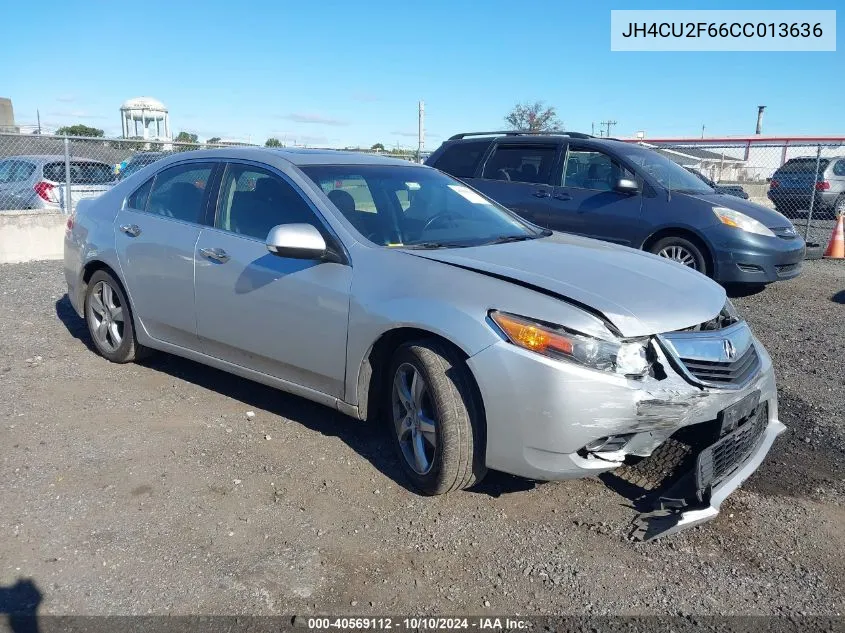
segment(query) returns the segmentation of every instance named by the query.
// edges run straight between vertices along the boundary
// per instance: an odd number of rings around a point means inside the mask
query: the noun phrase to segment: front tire
[[[142,354],[145,349],[137,343],[130,306],[120,283],[110,274],[104,270],[94,272],[88,283],[84,304],[84,313],[90,336],[98,353],[111,362],[120,363],[132,362]]]
[[[468,367],[454,349],[436,340],[423,340],[401,345],[394,354],[388,374],[386,417],[401,466],[413,485],[425,494],[437,495],[468,488],[479,482],[486,473],[484,457],[483,415],[476,396],[473,379]]]
[[[706,275],[710,274],[707,265],[707,260],[701,248],[695,243],[688,239],[678,236],[669,236],[660,239],[651,246],[650,252],[659,256],[666,258],[694,269]]]

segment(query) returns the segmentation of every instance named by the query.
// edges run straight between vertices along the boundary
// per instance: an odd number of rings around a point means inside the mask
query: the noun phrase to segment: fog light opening
[[[609,453],[621,451],[635,434],[623,434],[621,435],[613,435],[597,439],[585,445],[582,450],[586,453]]]

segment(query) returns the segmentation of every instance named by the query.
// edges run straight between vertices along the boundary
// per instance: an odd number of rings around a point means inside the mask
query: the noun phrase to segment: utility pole
[[[42,132],[41,128],[40,115],[40,111],[41,110],[37,109],[37,135],[41,135]]]
[[[418,106],[418,153],[417,157],[418,161],[422,162],[422,152],[424,151],[425,143],[425,116],[424,101],[420,100]]]
[[[592,122],[591,125],[591,135],[594,136],[595,136],[595,122]]]
[[[606,136],[610,138],[611,132],[611,130],[612,126],[617,124],[617,121],[613,120],[605,120],[607,121],[602,121],[601,124],[602,125],[606,126]]]
[[[755,134],[758,135],[762,134],[762,129],[763,113],[766,107],[765,105],[759,105],[758,108],[757,121]]]
[[[705,135],[705,126],[706,125],[702,124],[701,133],[701,138],[704,139]]]

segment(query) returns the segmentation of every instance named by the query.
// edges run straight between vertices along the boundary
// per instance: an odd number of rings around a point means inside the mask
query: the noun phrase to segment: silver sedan
[[[468,186],[433,169],[396,160],[344,152],[233,148],[175,154],[135,173],[95,200],[83,201],[69,223],[65,245],[65,270],[70,301],[87,322],[96,349],[112,362],[128,362],[153,349],[174,353],[336,408],[354,418],[384,420],[410,482],[424,493],[439,494],[475,485],[490,468],[542,481],[590,476],[663,456],[667,445],[682,446],[687,457],[670,491],[676,506],[660,501],[639,522],[641,537],[664,534],[714,517],[722,500],[756,469],[781,431],[771,359],[715,283],[688,268],[636,250],[544,230],[521,219]]]

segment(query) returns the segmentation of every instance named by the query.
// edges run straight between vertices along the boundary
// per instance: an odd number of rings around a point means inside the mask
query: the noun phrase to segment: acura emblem
[[[724,350],[727,360],[734,360],[737,354],[736,349],[734,345],[730,339],[724,339],[723,344]]]

